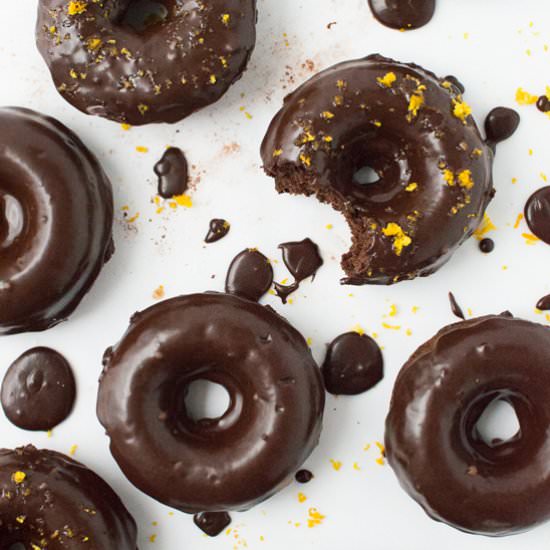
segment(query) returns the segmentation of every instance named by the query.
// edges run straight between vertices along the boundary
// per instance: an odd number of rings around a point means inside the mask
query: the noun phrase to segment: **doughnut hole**
[[[503,399],[496,399],[488,405],[481,415],[476,425],[476,429],[482,439],[487,445],[492,446],[512,440],[520,435],[520,426],[518,418],[513,405],[509,402]]]
[[[225,387],[220,384],[203,379],[199,379],[190,383],[187,387],[186,395],[184,401],[187,416],[196,422],[221,418],[228,411],[230,404],[230,396]]]
[[[167,20],[176,2],[175,0],[130,0],[118,19],[118,24],[123,27],[129,28],[139,34],[147,32]]]

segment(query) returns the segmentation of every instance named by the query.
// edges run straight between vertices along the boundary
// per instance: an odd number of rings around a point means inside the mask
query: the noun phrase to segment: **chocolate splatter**
[[[395,29],[417,29],[427,24],[432,18],[435,11],[435,0],[369,0],[370,7],[376,19],[385,26]]]
[[[539,110],[544,113],[549,113],[550,111],[550,99],[547,95],[543,95],[538,98],[536,105]]]
[[[29,350],[14,361],[7,371],[2,383],[0,400],[3,409],[7,417],[13,424],[22,429],[36,431],[44,431],[52,429],[68,417],[73,407],[76,394],[76,387],[74,377],[70,365],[62,355],[51,349],[43,347],[38,347]]]
[[[482,252],[487,254],[488,253],[492,252],[494,249],[495,245],[494,241],[490,238],[483,238],[479,243],[479,248]]]
[[[295,478],[298,483],[304,484],[309,482],[314,478],[314,474],[310,471],[305,469],[301,469],[303,470],[299,470],[295,475]]]
[[[298,242],[289,242],[280,244],[278,248],[282,250],[283,260],[285,265],[294,278],[294,282],[289,285],[284,285],[280,283],[275,283],[275,289],[277,296],[281,298],[282,302],[286,303],[289,295],[298,290],[300,282],[309,277],[314,277],[319,268],[323,265],[323,260],[320,254],[318,246],[311,239],[307,238]]]
[[[381,351],[377,343],[367,335],[361,335],[355,332],[349,332],[339,336],[329,345],[326,357],[322,366],[322,372],[327,391],[336,395],[354,395],[362,393],[373,387],[383,379],[383,359]]]
[[[536,307],[538,310],[545,311],[549,311],[550,309],[550,295],[547,295],[543,297],[537,302]]]
[[[178,195],[182,195],[187,191],[189,178],[188,165],[185,155],[179,148],[169,147],[165,152],[162,158],[154,167],[154,171],[158,178],[158,194],[162,197],[168,199]]]
[[[193,519],[195,524],[206,534],[211,537],[214,537],[220,534],[231,522],[231,516],[226,512],[203,512],[194,515]]]
[[[520,115],[512,109],[504,107],[496,107],[488,114],[485,120],[485,130],[488,144],[492,147],[512,136],[518,128],[520,121]]]
[[[216,242],[220,240],[227,235],[230,230],[230,223],[223,219],[211,219],[209,226],[209,230],[205,238],[205,242],[209,244]]]
[[[273,281],[273,269],[268,259],[258,251],[254,249],[245,249],[235,257],[231,263],[227,273],[225,288],[227,293],[234,294],[257,302],[269,289]]]
[[[532,233],[546,243],[550,245],[550,185],[540,189],[530,196],[525,206],[524,213],[526,221]]]
[[[463,311],[452,292],[449,292],[448,294],[451,310],[454,315],[459,318],[463,320],[465,320],[465,316]]]

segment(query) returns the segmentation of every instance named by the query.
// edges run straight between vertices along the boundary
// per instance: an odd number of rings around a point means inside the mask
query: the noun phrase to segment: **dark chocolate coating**
[[[267,293],[273,282],[273,269],[267,257],[255,249],[245,249],[234,258],[229,267],[226,278],[225,289],[227,293],[236,295],[254,301],[258,301],[263,295]]]
[[[432,19],[435,11],[436,4],[435,0],[368,0],[373,14],[378,21],[388,27],[401,30],[416,29],[425,25]]]
[[[319,268],[324,264],[318,247],[311,239],[307,238],[298,242],[289,242],[280,244],[278,248],[282,250],[283,260],[287,268],[298,283],[309,277],[314,277]]]
[[[214,537],[220,534],[224,529],[230,525],[231,521],[230,515],[226,512],[200,512],[202,513],[195,514],[193,519],[196,526],[200,528],[204,533],[211,537]]]
[[[0,107],[0,334],[44,330],[67,318],[73,311],[94,282],[105,262],[112,253],[113,202],[111,185],[97,160],[74,133],[55,120],[26,109]]]
[[[386,423],[386,455],[402,486],[425,510],[431,517],[466,532],[495,536],[514,534],[531,528],[550,518],[550,479],[548,475],[550,419],[550,328],[506,315],[482,317],[449,325],[417,350],[401,370],[397,378]],[[514,408],[520,425],[518,433],[507,441],[484,442],[477,428],[477,422],[486,408],[497,400],[504,400]]]
[[[84,11],[71,14],[68,0],[39,0],[36,35],[38,49],[48,65],[57,89],[66,100],[83,112],[134,125],[162,122],[173,123],[218,100],[241,75],[245,69],[255,44],[256,0],[221,0],[217,2],[162,0],[164,18],[157,16],[162,14],[134,0],[81,1]],[[154,17],[154,24],[140,28],[135,20],[149,9]]]
[[[1,392],[1,405],[8,419],[19,428],[37,431],[46,431],[52,429],[66,419],[72,410],[76,395],[76,386],[72,370],[66,359],[56,351],[46,347],[37,347],[27,351],[14,361],[7,371],[2,383]]]
[[[356,332],[349,332],[339,336],[329,345],[322,369],[326,390],[330,393],[337,395],[356,395],[368,391],[382,380],[384,375],[382,354],[378,345],[372,338],[365,334],[361,335]]]
[[[262,157],[266,173],[275,178],[277,191],[316,196],[344,214],[352,232],[352,249],[343,257],[342,265],[351,284],[388,284],[433,273],[447,261],[458,246],[476,229],[493,194],[492,175],[493,152],[484,141],[454,82],[437,79],[432,73],[414,65],[401,63],[375,55],[366,58],[342,63],[317,74],[286,98],[283,108],[273,119],[262,145]],[[354,181],[355,172],[367,165],[374,169],[380,178],[378,182],[364,185]]]
[[[524,211],[525,219],[532,233],[546,243],[550,245],[550,186],[546,186],[538,190],[530,196],[525,206]]]
[[[135,523],[119,498],[105,481],[83,465],[57,452],[37,449],[30,445],[14,450],[0,449],[0,548],[9,549],[18,544],[27,549],[68,550],[136,550],[137,531]],[[15,473],[25,474],[23,481],[17,483]]]
[[[520,116],[515,110],[504,107],[496,107],[490,111],[485,120],[485,128],[488,144],[494,147],[496,144],[509,138],[515,133],[520,123]]]
[[[178,148],[170,147],[164,153],[160,161],[155,164],[154,171],[158,178],[158,194],[164,198],[169,199],[175,196],[184,194],[188,188],[188,181],[189,177],[187,160],[183,152]]]
[[[111,452],[125,474],[136,487],[161,502],[188,513],[245,510],[274,494],[288,483],[318,443],[324,405],[324,390],[319,370],[303,337],[271,309],[233,295],[210,293],[177,297],[157,304],[134,316],[127,332],[108,358],[100,384],[97,414],[111,439]],[[221,418],[193,420],[186,411],[185,398],[189,385],[199,379],[221,384],[230,394],[230,406]]]
[[[211,219],[208,232],[205,238],[205,243],[210,244],[218,241],[225,237],[230,231],[230,226],[229,222],[223,219]]]

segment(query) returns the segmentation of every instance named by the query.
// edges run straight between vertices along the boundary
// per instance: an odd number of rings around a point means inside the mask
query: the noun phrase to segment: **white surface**
[[[390,468],[376,464],[378,452],[373,443],[383,439],[383,424],[394,377],[411,352],[443,325],[453,321],[446,295],[452,289],[460,303],[476,315],[509,309],[519,316],[544,322],[533,310],[537,299],[550,291],[548,272],[550,248],[541,243],[527,247],[521,235],[526,226],[512,227],[529,194],[543,184],[539,172],[550,173],[548,146],[550,120],[532,107],[519,108],[524,120],[518,133],[498,149],[495,169],[496,197],[488,210],[498,229],[491,236],[497,241],[494,253],[484,257],[473,239],[467,242],[446,267],[432,277],[389,287],[340,287],[339,256],[347,249],[349,233],[338,213],[312,199],[278,196],[260,167],[259,145],[268,124],[286,93],[311,74],[303,65],[309,58],[318,70],[342,60],[377,52],[423,65],[441,75],[454,74],[467,86],[466,96],[480,124],[491,107],[501,104],[513,106],[517,86],[540,94],[547,84],[550,55],[542,47],[550,41],[550,23],[547,0],[480,0],[440,1],[436,18],[425,29],[409,33],[391,31],[374,22],[365,0],[259,0],[258,45],[247,73],[218,104],[174,126],[154,126],[125,132],[116,124],[80,114],[59,97],[34,46],[35,0],[3,3],[0,24],[0,104],[24,105],[51,114],[73,128],[101,159],[114,184],[117,212],[115,235],[117,252],[71,320],[50,331],[2,338],[0,373],[24,350],[38,344],[55,347],[69,358],[77,374],[79,394],[74,414],[51,436],[22,432],[0,417],[1,446],[30,443],[66,452],[77,443],[76,458],[89,465],[115,487],[139,523],[141,549],[271,549],[363,550],[490,549],[547,548],[550,524],[522,536],[496,540],[466,535],[430,520],[400,488]],[[276,244],[309,236],[319,243],[326,262],[313,284],[305,283],[291,305],[283,306],[272,296],[265,299],[313,341],[314,355],[321,360],[326,342],[357,324],[378,334],[386,359],[386,378],[376,389],[356,398],[328,398],[323,441],[306,465],[317,477],[306,486],[293,485],[248,513],[233,514],[236,532],[208,540],[192,524],[191,518],[163,507],[136,490],[126,481],[108,452],[108,441],[95,417],[95,401],[102,351],[122,335],[131,313],[152,303],[152,291],[162,283],[168,296],[209,289],[222,290],[226,265],[245,246],[256,246],[275,260],[278,280],[286,276]],[[192,194],[195,207],[157,214],[151,202],[157,184],[151,169],[167,144],[181,146],[195,166],[192,174],[202,179]],[[232,224],[230,235],[218,243],[205,247],[203,238],[211,217],[226,217]],[[391,304],[397,304],[399,314],[388,321],[403,326],[398,332],[380,327]],[[305,525],[309,507],[316,507],[327,518],[312,530]],[[122,205],[141,216],[131,227],[122,220]],[[330,458],[343,462],[340,471],[332,469]],[[148,154],[136,153],[136,145],[148,146]],[[297,500],[299,490],[308,497],[303,504]],[[250,121],[240,109],[241,105],[254,117]],[[236,153],[225,146],[238,143]],[[337,21],[330,31],[325,25]]]

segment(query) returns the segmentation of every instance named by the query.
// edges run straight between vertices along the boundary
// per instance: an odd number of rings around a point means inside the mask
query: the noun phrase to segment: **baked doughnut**
[[[0,547],[4,549],[19,548],[57,550],[79,550],[83,548],[90,550],[136,550],[137,529],[134,521],[119,498],[105,481],[83,465],[57,452],[37,449],[30,445],[13,450],[0,449]]]
[[[134,125],[162,122],[173,123],[218,100],[243,73],[255,44],[256,0],[221,0],[217,2],[181,2],[177,0],[72,0],[39,0],[36,43],[50,70],[57,89],[68,102],[83,112]]]
[[[287,484],[318,443],[324,405],[324,389],[319,370],[303,337],[272,309],[233,295],[206,293],[178,297],[157,304],[135,315],[128,330],[116,347],[106,353],[104,370],[100,383],[98,401],[98,417],[111,439],[111,452],[125,474],[135,486],[160,502],[188,513],[245,510],[267,498]],[[190,384],[197,380],[206,380],[224,386],[230,397],[230,406],[220,418],[194,420],[187,410],[185,400]]]
[[[514,534],[533,527],[550,518],[550,477],[547,472],[550,459],[550,328],[503,314],[499,316],[487,316],[450,325],[418,349],[402,369],[396,381],[386,424],[386,451],[388,460],[404,489],[435,519],[467,532],[495,536]],[[488,406],[498,400],[505,401],[514,408],[520,425],[518,432],[508,440],[496,439],[486,443],[478,429],[478,421]]]
[[[476,229],[493,194],[492,175],[493,152],[483,139],[470,113],[471,109],[463,100],[461,87],[454,78],[440,79],[417,65],[401,63],[373,54],[367,58],[340,63],[314,76],[285,99],[284,106],[274,118],[264,139],[261,151],[265,172],[275,179],[277,191],[316,196],[344,214],[352,233],[352,246],[341,262],[349,284],[388,284],[433,273],[447,261],[455,250]],[[360,183],[359,174],[366,166],[373,170],[378,180],[370,183]]]
[[[0,334],[44,330],[60,322],[70,315],[90,288],[104,264],[113,252],[112,236],[113,202],[111,185],[97,160],[76,135],[56,120],[26,109],[0,107]]]

